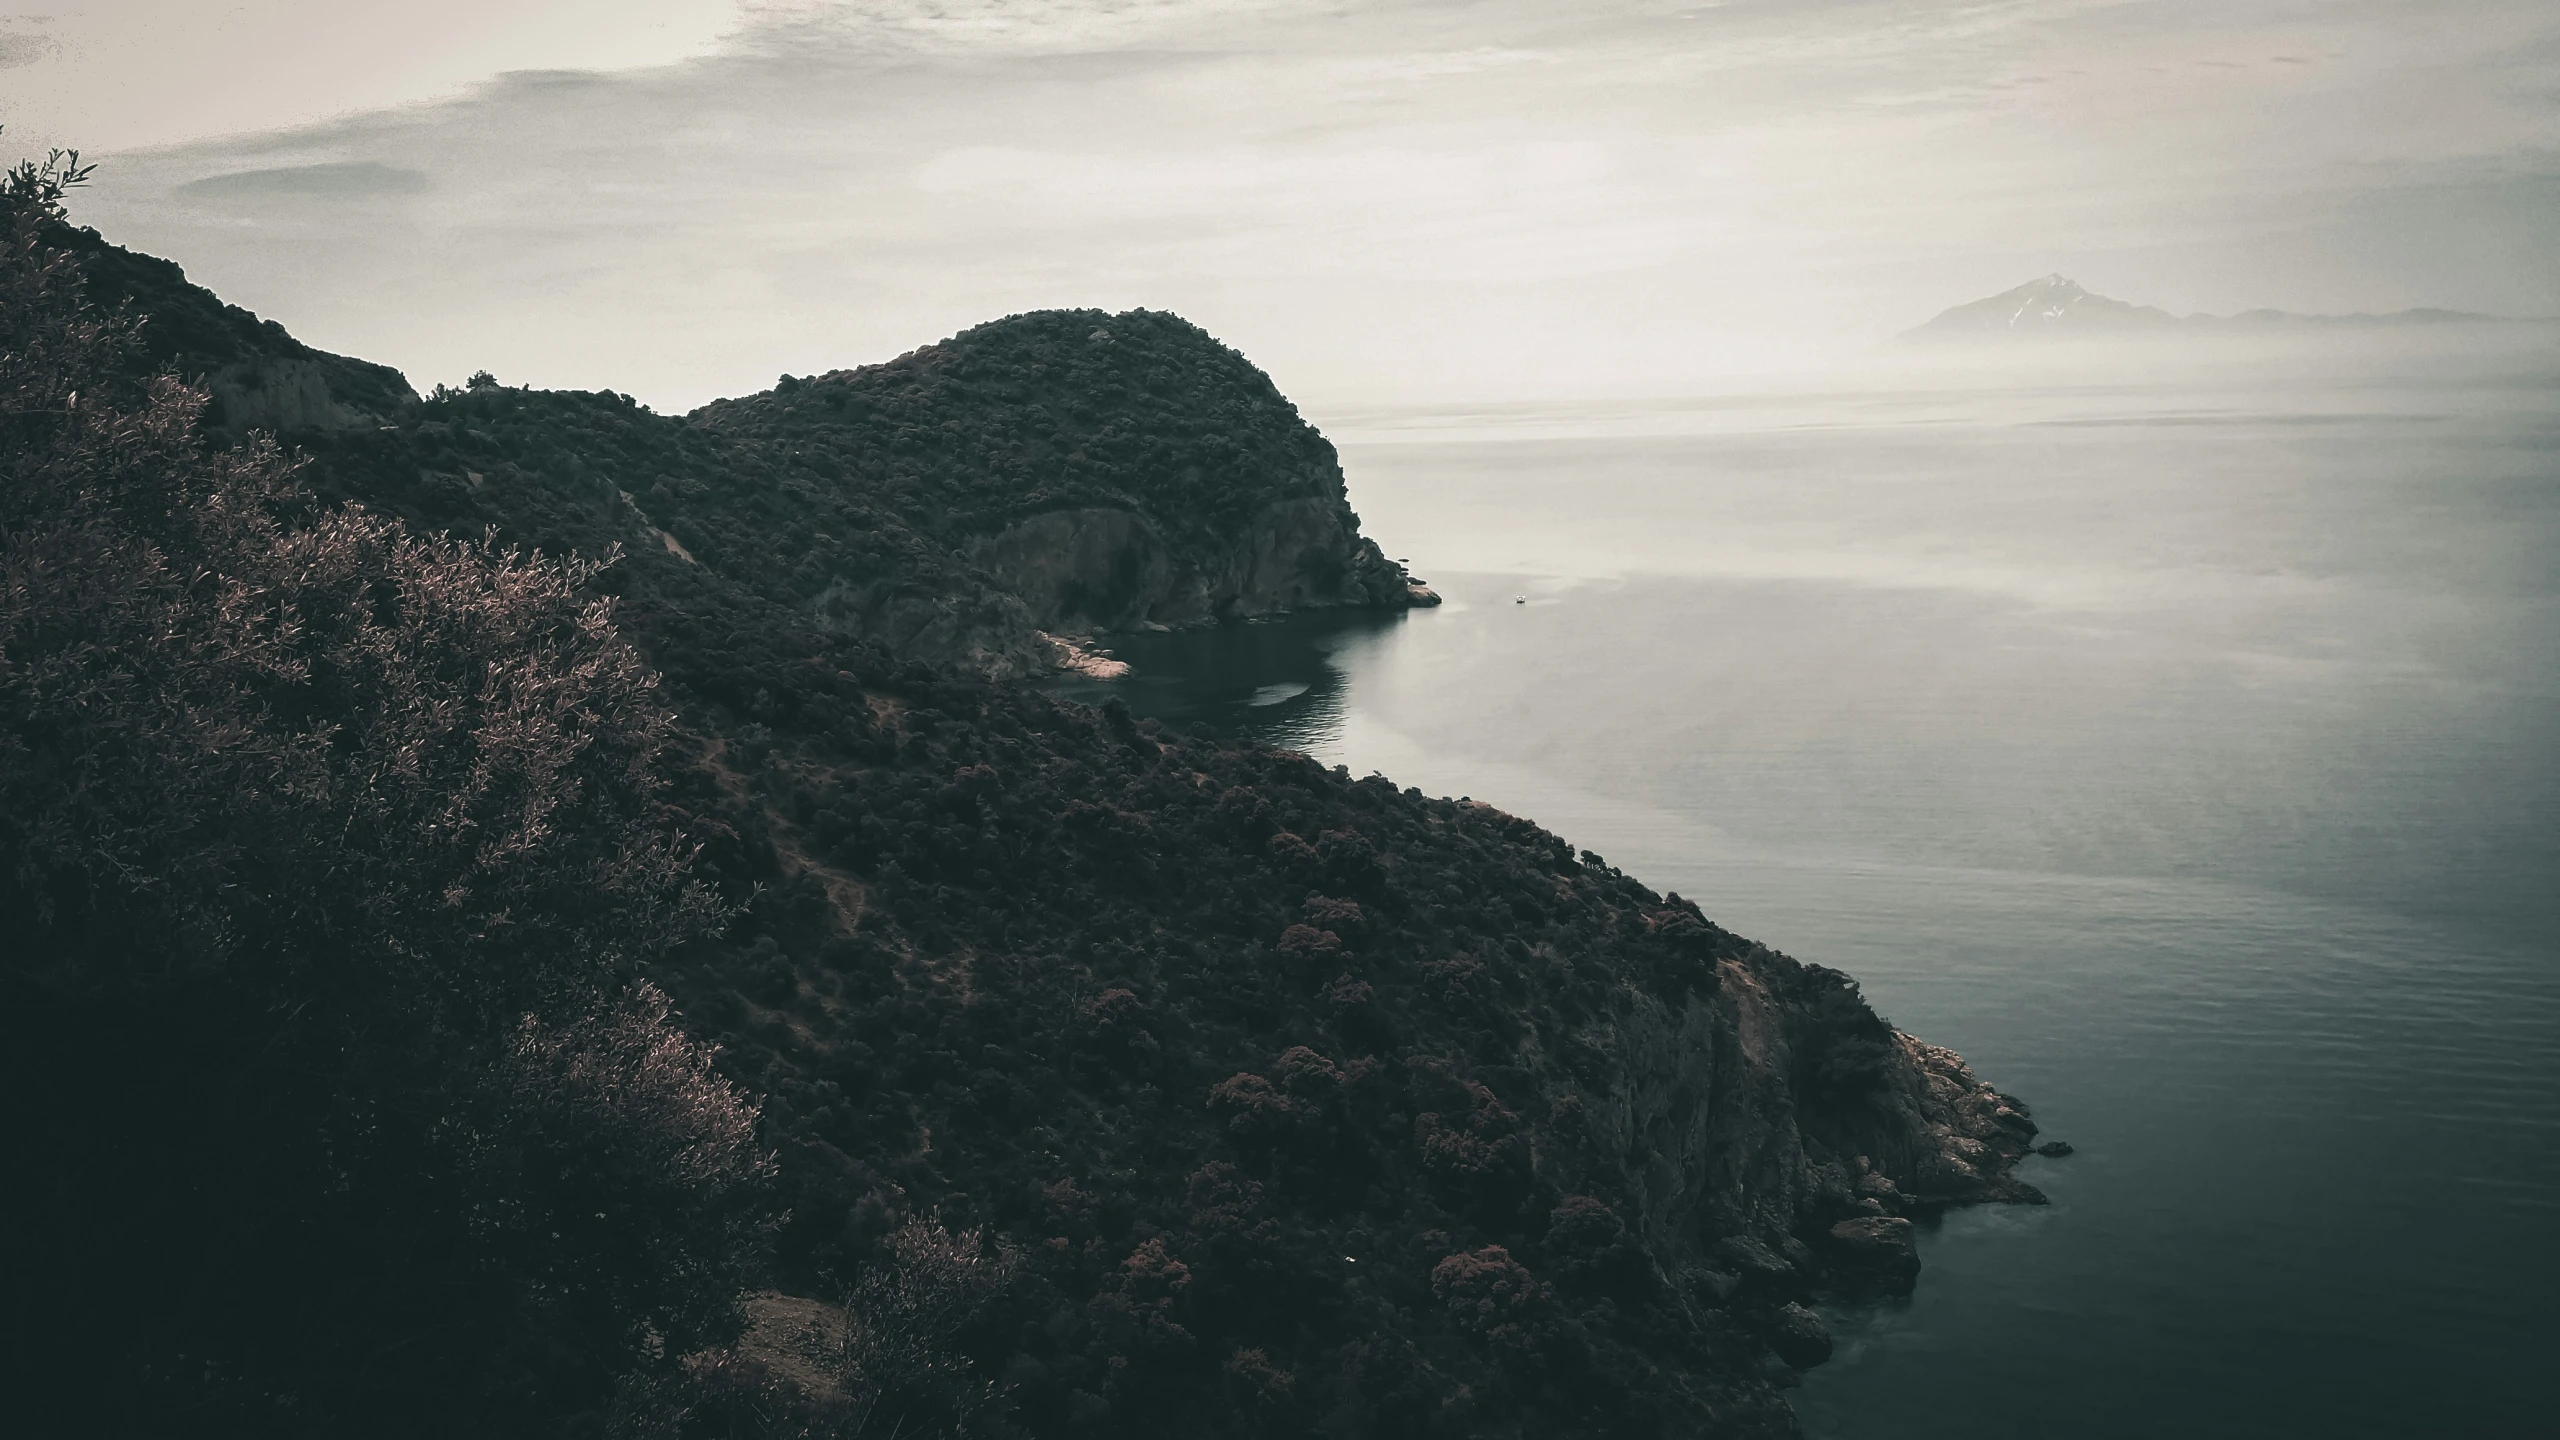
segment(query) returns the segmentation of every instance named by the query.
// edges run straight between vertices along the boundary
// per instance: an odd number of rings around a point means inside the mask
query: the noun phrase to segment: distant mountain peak
[[[2149,330],[2180,323],[2165,311],[2097,295],[2057,271],[1993,296],[1951,308],[1909,334],[1920,336]]]
[[[2198,314],[2181,318],[2164,310],[2098,295],[2056,271],[1998,294],[1950,308],[1900,338],[1915,340],[1967,339],[2000,336],[2072,336],[2137,332],[2229,330],[2292,326],[2394,326],[2495,321],[2502,317],[2441,309],[2411,309],[2385,314],[2309,315],[2259,308],[2228,317]]]

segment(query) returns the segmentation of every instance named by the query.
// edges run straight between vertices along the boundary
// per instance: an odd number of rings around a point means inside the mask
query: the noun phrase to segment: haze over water
[[[1852,973],[1898,1026],[1956,1048],[2079,1153],[2027,1169],[2052,1206],[1961,1211],[1923,1238],[1924,1279],[1910,1302],[1832,1313],[1839,1354],[1796,1393],[1809,1428],[1825,1437],[2545,1434],[2560,1165],[2560,419],[2549,331],[2396,359],[2284,359],[1914,378],[1818,393],[1643,406],[1310,416],[1338,440],[1366,528],[1450,600],[1395,621],[1310,619],[1115,642],[1139,673],[1112,690],[1142,712],[1299,746],[1328,761],[1523,813],[1743,934]]]

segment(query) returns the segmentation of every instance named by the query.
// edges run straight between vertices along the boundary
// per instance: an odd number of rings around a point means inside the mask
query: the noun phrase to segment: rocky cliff
[[[1347,607],[1394,608],[1437,603],[1437,597],[1414,583],[1363,535],[1346,506],[1316,496],[1274,501],[1248,517],[1235,538],[1186,553],[1146,514],[1135,509],[1083,508],[1047,511],[970,542],[969,556],[1025,604],[1043,628],[1113,630],[1151,624],[1177,628],[1306,609]]]
[[[255,392],[295,417],[317,499],[355,501],[413,524],[624,558],[596,578],[680,717],[674,809],[734,920],[651,961],[650,974],[759,1103],[781,1186],[763,1315],[833,1341],[802,1354],[765,1336],[693,1355],[530,1356],[525,1373],[447,1375],[432,1395],[345,1386],[378,1431],[682,1434],[1026,1433],[1035,1436],[1794,1434],[1782,1382],[1828,1349],[1810,1300],[1912,1281],[1911,1216],[1951,1202],[2036,1199],[2013,1175],[2034,1124],[1951,1055],[1891,1030],[1843,975],[1748,942],[1524,819],[1255,747],[1182,736],[1006,679],[1043,663],[1046,627],[1185,622],[1306,605],[1415,603],[1403,576],[1358,535],[1331,450],[1244,360],[1169,315],[1053,312],[998,322],[883,366],[797,381],[678,420],[612,395],[481,386],[402,407],[373,367],[321,360]],[[272,1434],[319,1402],[240,1370],[223,1393],[270,1406]]]
[[[67,247],[80,257],[93,298],[106,307],[123,306],[149,318],[141,337],[147,363],[200,381],[211,395],[206,424],[235,437],[253,430],[292,433],[339,431],[390,424],[414,417],[421,400],[397,369],[322,351],[299,342],[279,324],[227,303],[188,281],[176,263],[110,245],[90,230],[62,230]]]

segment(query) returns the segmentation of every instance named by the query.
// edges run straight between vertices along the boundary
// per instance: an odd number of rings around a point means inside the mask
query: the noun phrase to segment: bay
[[[1896,1025],[1959,1050],[2078,1153],[2029,1166],[2052,1206],[1959,1211],[1923,1236],[1923,1281],[1909,1301],[1832,1312],[1839,1353],[1796,1393],[1809,1429],[1823,1437],[2548,1434],[2548,1358],[2560,1333],[2546,1296],[2560,1263],[2560,392],[2548,343],[2475,355],[2078,380],[2048,376],[1670,401],[1327,416],[1366,527],[1449,600],[1400,617],[1307,616],[1184,634],[1110,637],[1131,678],[1074,692],[1520,812],[1754,939],[1852,973]]]

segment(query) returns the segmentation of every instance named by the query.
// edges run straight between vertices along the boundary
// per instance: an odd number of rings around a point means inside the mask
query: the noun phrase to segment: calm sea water
[[[1314,417],[1337,435],[1366,526],[1450,601],[1395,621],[1306,619],[1113,642],[1138,672],[1112,688],[1143,713],[1255,736],[1528,815],[1747,935],[1852,972],[1897,1025],[1960,1050],[2079,1153],[2029,1166],[2052,1206],[1962,1211],[1923,1237],[1924,1280],[1909,1302],[1833,1313],[1839,1353],[1797,1392],[1812,1431],[1842,1437],[2551,1435],[2560,1427],[2560,805],[2560,366],[2530,345],[2490,364],[2341,367],[2319,379],[1961,386],[1618,408],[1514,407],[1463,415]]]

